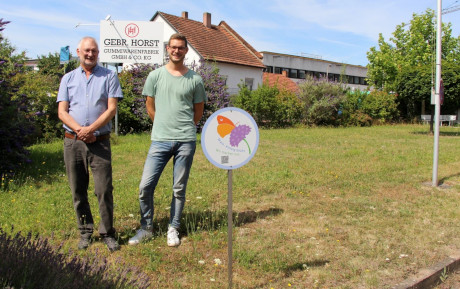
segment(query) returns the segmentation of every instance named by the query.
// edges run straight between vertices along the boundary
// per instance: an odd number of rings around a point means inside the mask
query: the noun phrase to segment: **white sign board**
[[[208,160],[216,166],[220,168],[229,170],[238,168],[246,164],[254,155],[257,149],[259,141],[259,133],[257,125],[251,115],[241,109],[233,107],[228,107],[217,111],[210,116],[206,122],[202,132],[201,143],[203,151]]]
[[[159,23],[147,21],[124,21],[102,20],[100,23],[100,45],[99,61],[105,63],[141,63],[162,64],[164,57],[163,23]]]

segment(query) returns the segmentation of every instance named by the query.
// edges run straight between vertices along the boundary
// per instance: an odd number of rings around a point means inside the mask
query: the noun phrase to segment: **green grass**
[[[296,128],[281,130],[261,130],[259,148],[251,162],[233,172],[234,241],[233,288],[389,288],[421,269],[432,265],[460,249],[460,212],[458,205],[460,186],[460,128],[441,127],[438,175],[443,187],[432,187],[433,136],[428,133],[428,125],[397,125],[365,128]],[[167,248],[165,233],[168,220],[172,178],[171,163],[167,166],[155,193],[155,222],[157,229],[154,240],[134,247],[128,246],[127,241],[139,226],[138,205],[138,187],[146,154],[150,144],[148,134],[115,137],[112,142],[115,213],[115,223],[122,249],[110,256],[99,241],[86,252],[77,254],[89,255],[100,249],[116,264],[119,257],[124,263],[140,266],[151,276],[153,288],[227,288],[227,172],[212,166],[198,147],[191,173],[181,231],[185,235],[179,248]],[[51,144],[34,145],[31,149],[33,162],[9,185],[9,189],[0,193],[0,226],[7,229],[13,225],[16,231],[40,233],[51,238],[55,244],[63,243],[63,250],[76,250],[78,232],[62,159],[62,140]],[[98,215],[96,197],[90,197],[93,214]],[[215,259],[220,259],[223,264],[216,264]]]

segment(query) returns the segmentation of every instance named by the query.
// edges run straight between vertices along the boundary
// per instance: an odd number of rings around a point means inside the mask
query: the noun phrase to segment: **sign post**
[[[251,115],[241,109],[233,107],[229,107],[218,110],[209,117],[204,126],[202,132],[201,143],[203,151],[208,160],[217,167],[228,171],[228,278],[229,288],[232,288],[233,240],[233,214],[232,205],[233,201],[232,174],[232,170],[247,164],[257,151],[259,140],[259,133],[257,125]]]

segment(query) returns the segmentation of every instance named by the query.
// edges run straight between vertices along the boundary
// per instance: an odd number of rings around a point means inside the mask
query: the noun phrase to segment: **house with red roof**
[[[163,31],[165,46],[171,34],[180,33],[186,36],[188,41],[189,51],[185,59],[186,64],[198,63],[202,58],[209,63],[216,63],[220,74],[226,77],[228,90],[229,94],[235,94],[239,91],[238,84],[244,83],[251,89],[256,89],[263,81],[263,71],[265,67],[262,61],[262,55],[257,51],[224,21],[222,21],[217,25],[211,24],[211,13],[204,12],[202,22],[190,19],[187,12],[182,12],[182,16],[176,16],[162,12],[156,12],[150,21],[163,23]]]

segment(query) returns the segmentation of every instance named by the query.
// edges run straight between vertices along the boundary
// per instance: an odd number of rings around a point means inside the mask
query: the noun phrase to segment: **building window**
[[[303,79],[307,78],[306,77],[306,71],[304,70],[299,70],[298,73],[298,78]]]
[[[275,69],[274,73],[277,74],[282,74],[282,68],[278,67],[275,67]]]
[[[273,66],[266,66],[265,71],[265,72],[272,73],[273,73]]]
[[[245,84],[247,88],[251,91],[253,90],[254,78],[245,78]]]
[[[296,69],[290,69],[289,72],[289,74],[288,74],[290,78],[298,78],[298,70]]]

